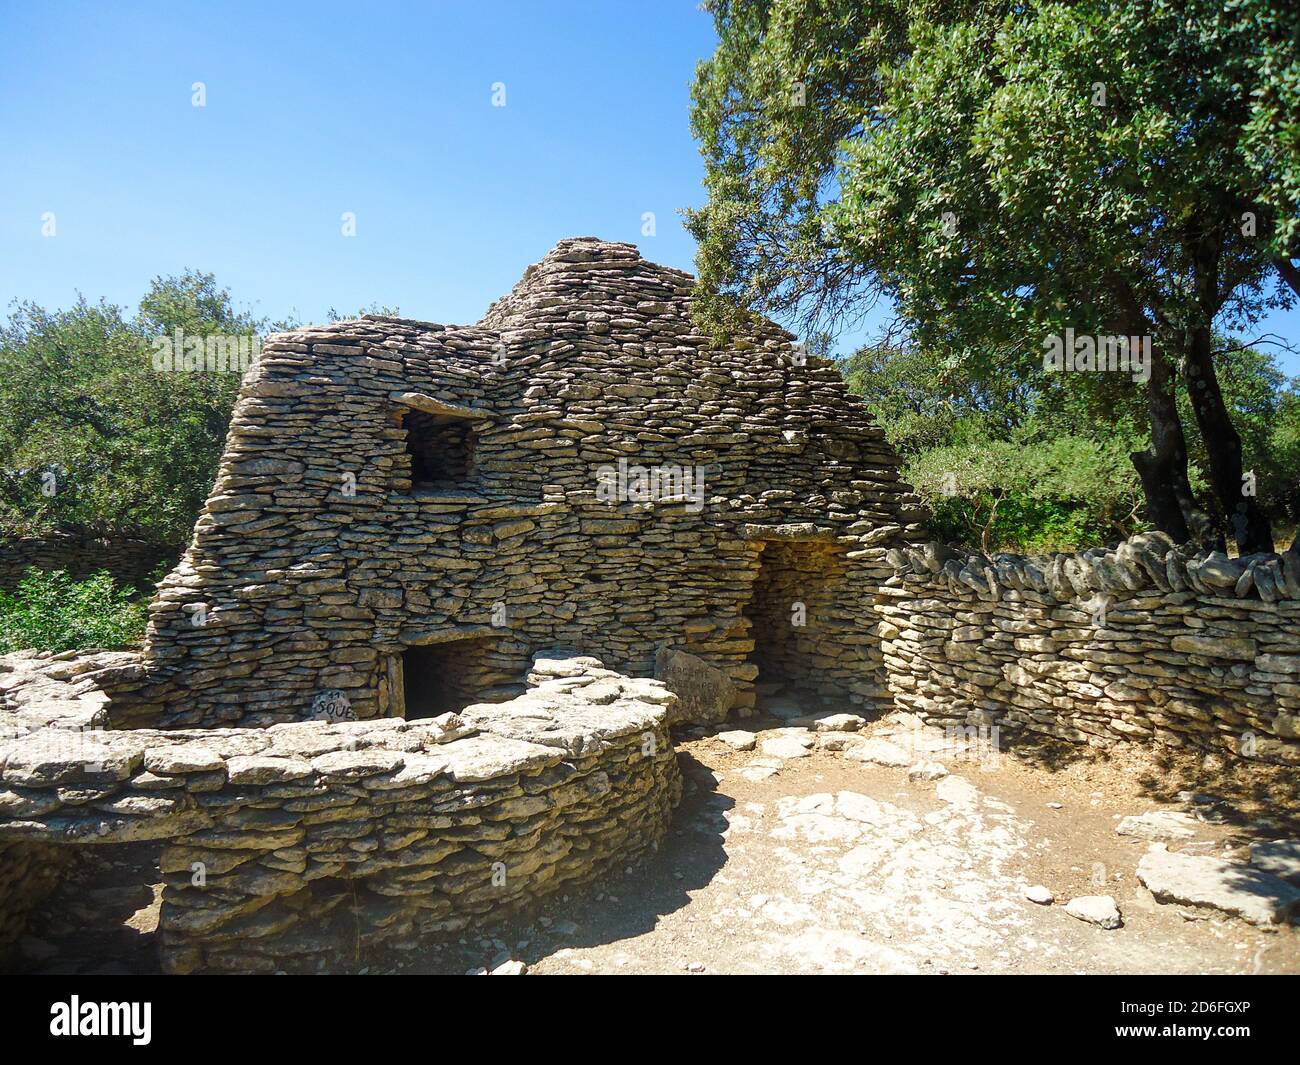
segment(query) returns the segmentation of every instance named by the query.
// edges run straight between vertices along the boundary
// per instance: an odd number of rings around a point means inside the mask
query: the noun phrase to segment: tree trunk
[[[1183,362],[1183,378],[1208,456],[1210,481],[1229,523],[1229,531],[1236,541],[1240,555],[1272,552],[1274,546],[1269,523],[1254,495],[1243,495],[1242,444],[1222,397],[1213,363],[1211,331],[1206,327],[1192,331],[1188,352]]]
[[[1223,305],[1220,271],[1224,247],[1224,234],[1222,221],[1188,228],[1188,245],[1191,255],[1193,288],[1199,313],[1187,333],[1182,364],[1183,379],[1207,453],[1210,481],[1241,555],[1274,550],[1270,525],[1255,496],[1243,494],[1242,444],[1222,397],[1213,360],[1212,322]]]
[[[1145,451],[1131,453],[1130,458],[1140,478],[1147,504],[1147,521],[1157,529],[1167,534],[1177,543],[1195,542],[1200,548],[1223,548],[1223,541],[1210,518],[1197,504],[1189,482],[1186,439],[1177,407],[1175,374],[1152,323],[1130,285],[1121,276],[1111,275],[1108,286],[1115,299],[1121,334],[1133,337],[1152,336],[1150,372],[1146,382],[1151,444]]]
[[[990,550],[991,532],[1001,498],[1000,496],[994,495],[993,503],[988,518],[981,531],[981,551],[986,555],[990,555]]]
[[[1140,477],[1147,503],[1147,521],[1180,543],[1192,540],[1202,547],[1222,547],[1222,541],[1208,515],[1197,506],[1187,475],[1187,450],[1174,392],[1174,374],[1160,348],[1153,346],[1147,393],[1152,443],[1145,451],[1132,453],[1131,460]]]
[[[1300,296],[1300,270],[1295,267],[1288,257],[1275,259],[1274,264],[1283,279],[1296,294]]]

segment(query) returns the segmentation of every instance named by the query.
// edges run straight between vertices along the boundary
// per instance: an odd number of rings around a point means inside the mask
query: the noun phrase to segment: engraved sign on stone
[[[319,692],[314,698],[309,716],[310,720],[319,720],[329,722],[349,721],[358,720],[347,696],[340,690],[329,689]]]

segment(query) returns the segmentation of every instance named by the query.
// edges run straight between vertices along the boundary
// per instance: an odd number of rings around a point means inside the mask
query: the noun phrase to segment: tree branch
[[[1272,261],[1282,278],[1296,294],[1300,296],[1300,270],[1288,259],[1277,258]]]

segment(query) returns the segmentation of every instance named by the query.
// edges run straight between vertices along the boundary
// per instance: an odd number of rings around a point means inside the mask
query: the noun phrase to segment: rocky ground
[[[1108,754],[1030,743],[995,751],[984,736],[951,738],[902,714],[870,725],[842,715],[815,721],[799,719],[795,708],[773,704],[778,713],[683,737],[678,747],[689,784],[669,837],[656,857],[596,890],[558,900],[532,920],[394,955],[359,955],[355,968],[370,972],[693,973],[836,972],[923,973],[1300,973],[1300,931],[1285,918],[1299,901],[1300,845],[1267,847],[1271,841],[1300,839],[1297,771],[1124,746]],[[101,848],[44,910],[25,946],[24,968],[37,971],[149,972],[156,965],[151,942],[157,915],[156,848],[136,845]]]

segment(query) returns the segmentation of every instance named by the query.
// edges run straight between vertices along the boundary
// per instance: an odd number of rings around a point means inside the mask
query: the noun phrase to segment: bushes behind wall
[[[14,592],[0,591],[0,653],[29,649],[60,652],[75,649],[114,649],[136,646],[143,640],[147,609],[130,588],[123,588],[104,570],[78,582],[62,569],[48,572],[31,567]]]

